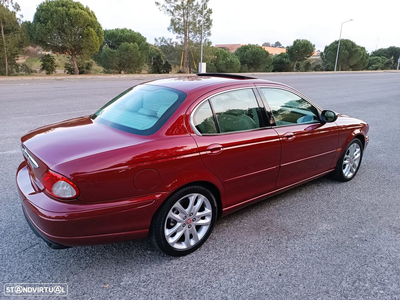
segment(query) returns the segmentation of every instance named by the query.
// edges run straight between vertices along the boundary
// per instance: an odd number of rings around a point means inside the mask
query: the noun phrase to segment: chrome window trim
[[[262,93],[261,89],[265,88],[270,89],[277,89],[286,91],[291,93],[299,97],[308,102],[317,109],[317,110],[320,114],[323,110],[320,106],[307,96],[300,92],[288,86],[284,85],[280,86],[276,86],[260,85],[257,84],[255,88],[260,89],[260,92],[267,103],[269,108],[268,100],[264,97],[266,96]]]
[[[221,133],[209,134],[197,134],[200,136],[216,136],[232,134],[238,133],[242,133],[252,131],[263,130],[267,129],[271,129],[273,127],[271,126],[267,126],[265,127],[256,128],[252,129],[244,130],[228,132]]]
[[[311,124],[309,125],[321,123],[320,118],[321,118],[321,114],[323,110],[322,108],[308,97],[300,92],[285,85],[281,86],[276,86],[260,85],[256,85],[256,87],[259,91],[259,94],[261,94],[262,100],[268,109],[271,115],[274,120],[275,125],[271,126],[274,127],[284,127]],[[309,123],[302,123],[298,124],[292,123],[294,124],[277,125],[275,121],[275,118],[272,113],[268,100],[265,95],[262,91],[263,87],[265,89],[276,89],[285,91],[293,94],[299,97],[303,100],[307,102],[317,110],[318,114],[317,116],[319,120],[315,122]]]
[[[36,168],[39,168],[39,165],[38,164],[34,159],[28,152],[25,147],[24,147],[22,143],[21,145],[21,149],[23,156],[27,159],[28,163],[32,166],[31,167],[38,169]]]
[[[218,132],[214,134],[201,134],[197,129],[195,126],[193,121],[194,115],[202,104],[207,101],[208,101],[213,97],[217,96],[221,94],[239,90],[249,89],[252,90],[254,97],[259,108],[264,109],[266,108],[262,107],[257,99],[257,96],[255,92],[256,87],[255,86],[253,87],[244,87],[236,88],[219,92],[207,97],[197,104],[195,108],[192,112],[190,116],[189,121],[190,125],[197,136],[214,136],[230,134],[252,131],[268,128],[270,128],[270,126],[266,127],[261,127],[253,129],[222,133]],[[211,109],[213,112],[212,106],[211,108],[211,103],[209,103]],[[213,113],[213,117],[215,116],[214,111]]]

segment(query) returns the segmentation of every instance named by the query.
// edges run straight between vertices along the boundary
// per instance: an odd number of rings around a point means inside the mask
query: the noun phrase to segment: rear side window
[[[170,118],[186,97],[186,93],[173,89],[164,87],[149,85],[139,85],[124,92],[115,98],[95,113],[92,117],[102,123],[121,130],[141,135],[149,135],[154,133],[164,125],[166,121]]]
[[[268,88],[261,88],[262,91],[271,109],[272,114],[275,120],[276,126],[282,126],[298,124],[303,124],[319,122],[318,111],[314,106],[307,101],[296,95],[290,92],[284,90]]]
[[[198,131],[202,134],[213,134],[217,133],[216,125],[214,119],[212,111],[208,100],[198,107],[194,115],[193,120],[194,125]]]
[[[241,89],[220,94],[211,98],[210,101],[217,119],[220,131],[222,133],[241,131],[256,129],[261,127],[261,111],[253,91],[252,89]]]

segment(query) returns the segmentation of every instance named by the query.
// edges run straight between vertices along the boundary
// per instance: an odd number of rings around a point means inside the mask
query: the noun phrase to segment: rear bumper
[[[25,211],[24,207],[22,207],[25,218],[29,226],[35,234],[37,236],[43,240],[50,248],[55,249],[61,249],[70,248],[67,246],[61,245],[47,239],[33,224],[31,220],[27,215]]]
[[[132,199],[125,199],[120,201],[101,203],[80,203],[76,201],[71,203],[54,200],[42,192],[35,190],[31,183],[29,171],[24,161],[18,168],[16,178],[17,184],[22,203],[23,211],[28,222],[33,231],[51,247],[57,249],[74,246],[102,244],[147,237],[153,215],[167,195],[163,193]]]

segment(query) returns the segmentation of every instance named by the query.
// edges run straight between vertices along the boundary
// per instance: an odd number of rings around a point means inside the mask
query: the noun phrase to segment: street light
[[[338,45],[336,57],[334,71],[338,70],[337,69],[337,66],[339,53],[340,45],[342,30],[343,24],[354,20],[352,19],[349,20],[345,21],[341,24],[341,26],[339,40]]]
[[[201,33],[201,50],[200,61],[198,73],[203,73],[203,39],[204,21],[204,3],[202,0],[202,16]]]

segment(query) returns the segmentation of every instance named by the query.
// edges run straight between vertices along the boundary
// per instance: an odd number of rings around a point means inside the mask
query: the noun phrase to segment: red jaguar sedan
[[[37,129],[22,137],[21,147],[24,159],[18,169],[16,177],[24,214],[33,231],[53,248],[100,244],[142,238],[150,236],[155,245],[166,254],[180,256],[193,252],[207,240],[218,218],[251,204],[329,173],[337,180],[348,181],[355,177],[360,166],[364,150],[368,144],[368,124],[363,121],[328,110],[324,110],[305,96],[287,85],[248,77],[225,74],[201,74],[194,76],[158,80],[137,85],[120,94],[92,115],[72,119]]]

